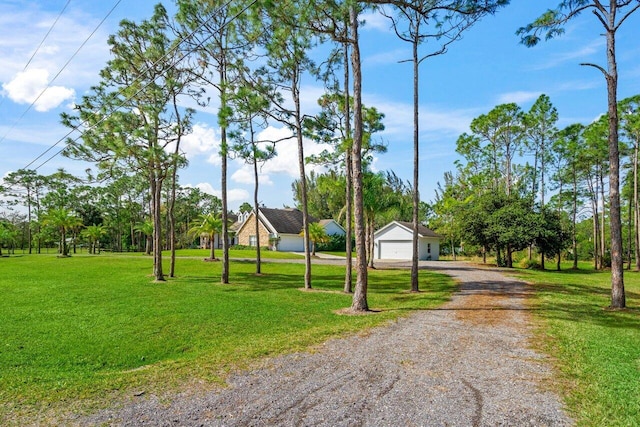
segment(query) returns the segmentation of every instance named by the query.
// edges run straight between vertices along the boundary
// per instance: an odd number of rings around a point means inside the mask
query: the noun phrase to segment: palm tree
[[[146,239],[145,252],[146,256],[151,254],[152,240],[154,228],[154,224],[152,220],[147,220],[134,226],[134,230],[141,233],[145,235]]]
[[[193,236],[199,236],[203,234],[206,234],[209,240],[211,251],[209,260],[215,260],[215,250],[214,239],[216,234],[220,234],[222,229],[222,220],[220,216],[210,213],[208,214],[201,214],[196,223],[188,232]]]
[[[16,232],[14,228],[11,223],[5,222],[0,222],[0,258],[2,255],[2,245],[6,243],[9,244],[15,240]]]
[[[312,256],[316,256],[316,243],[325,243],[329,241],[329,237],[327,236],[326,231],[320,224],[316,222],[317,223],[309,223],[309,239],[312,243]],[[304,236],[304,230],[299,234]]]
[[[96,254],[96,250],[99,245],[99,241],[101,237],[105,235],[107,231],[104,225],[94,225],[89,226],[88,225],[82,233],[89,241],[90,247],[89,252],[95,254]]]
[[[68,249],[66,242],[66,232],[74,227],[77,227],[80,220],[77,216],[67,209],[61,208],[52,208],[45,214],[44,223],[46,225],[50,225],[58,229],[60,233],[60,253],[62,257],[69,256]]]

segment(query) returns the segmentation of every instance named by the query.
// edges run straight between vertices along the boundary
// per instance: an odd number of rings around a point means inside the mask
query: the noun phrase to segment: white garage
[[[411,259],[412,253],[411,240],[401,240],[397,241],[393,240],[380,240],[378,243],[378,259]]]
[[[374,233],[374,250],[376,259],[412,260],[412,245],[413,225],[408,222],[393,221],[380,229]],[[441,236],[421,224],[418,228],[418,260],[439,260],[439,244]]]

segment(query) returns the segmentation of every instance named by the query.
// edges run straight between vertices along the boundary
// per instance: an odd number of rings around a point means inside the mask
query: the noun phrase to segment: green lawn
[[[553,356],[562,377],[562,390],[568,405],[579,426],[640,426],[640,273],[625,271],[625,284],[628,310],[622,311],[611,311],[606,309],[610,303],[610,272],[593,272],[591,266],[584,264],[579,271],[566,270],[561,272],[543,271],[520,271],[519,276],[530,282],[535,282],[536,295],[533,312],[540,321],[539,336],[543,349]]]
[[[305,254],[301,253],[281,252],[262,249],[261,252],[261,259],[303,259]],[[201,258],[201,259],[210,257],[210,249],[181,249],[176,252],[176,256],[181,258],[188,257]],[[229,256],[232,259],[255,259],[257,251],[249,249],[230,249]],[[122,256],[126,255],[131,256],[147,256],[142,252],[130,252],[119,254]],[[215,254],[216,258],[222,258],[222,249],[216,249]],[[170,251],[163,251],[163,259],[165,256],[168,263],[170,255]],[[86,255],[86,250],[81,253]]]
[[[341,293],[345,267],[318,265],[313,267],[313,292],[301,291],[304,264],[264,263],[262,276],[254,276],[255,263],[235,261],[231,265],[231,285],[220,285],[220,263],[203,261],[196,258],[179,258],[177,266],[178,277],[161,284],[151,282],[152,260],[148,257],[111,254],[79,255],[64,259],[51,255],[19,255],[0,259],[0,378],[0,426],[22,416],[25,420],[48,408],[59,410],[80,403],[79,408],[105,403],[110,395],[141,390],[148,393],[180,385],[192,378],[219,382],[230,369],[246,366],[257,358],[307,348],[330,337],[367,328],[417,309],[432,307],[445,302],[455,286],[446,276],[421,272],[421,294],[406,293],[410,282],[409,271],[371,271],[368,303],[383,312],[367,316],[341,316],[334,312],[350,305],[351,296]],[[197,256],[180,252],[180,256]]]

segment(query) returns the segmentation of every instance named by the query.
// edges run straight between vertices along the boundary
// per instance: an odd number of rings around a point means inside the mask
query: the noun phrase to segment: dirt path
[[[524,309],[525,285],[505,277],[498,272],[452,262],[428,262],[427,268],[451,275],[461,283],[461,289],[448,304],[437,310],[423,311],[365,334],[329,341],[314,353],[293,354],[269,360],[261,368],[232,376],[228,388],[212,392],[183,393],[169,399],[143,395],[127,406],[103,412],[77,422],[82,425],[173,426],[415,426],[564,426],[572,423],[563,410],[558,398],[543,387],[551,374],[544,357],[528,348],[530,333],[527,313]]]

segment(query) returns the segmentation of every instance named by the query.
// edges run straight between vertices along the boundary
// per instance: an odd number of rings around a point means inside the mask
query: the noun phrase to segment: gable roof
[[[399,226],[405,229],[409,232],[413,232],[413,222],[397,221],[392,221],[374,233],[376,235],[385,230],[395,225]],[[442,238],[442,236],[436,233],[422,224],[418,224],[418,231],[419,237],[423,237]]]
[[[280,234],[300,234],[303,228],[303,213],[297,209],[287,208],[283,209],[259,208],[260,215],[266,222],[266,226],[273,232]],[[318,221],[310,215],[309,218],[309,223],[316,222]]]
[[[441,236],[425,226],[421,224],[418,224],[418,233],[423,237],[435,237],[439,238],[443,236]],[[413,223],[411,222],[397,221],[396,222],[412,231],[413,231]]]
[[[343,226],[333,219],[322,219],[318,221],[317,221],[322,227],[326,229],[326,226],[329,224],[333,223],[343,231],[347,232],[346,231]]]

